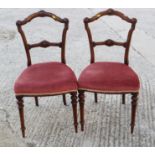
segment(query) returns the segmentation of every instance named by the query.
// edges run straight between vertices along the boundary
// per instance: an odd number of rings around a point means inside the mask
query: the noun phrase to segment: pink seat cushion
[[[66,65],[62,63],[56,62],[51,62],[47,63],[40,63],[32,65],[24,70],[20,76],[18,78],[15,83],[14,90],[17,96],[18,95],[39,95],[58,94],[64,92],[69,92],[76,91],[77,89],[77,81],[75,75],[71,69]]]
[[[83,70],[80,76],[78,81],[79,85],[79,89],[91,91],[102,92],[112,92],[116,93],[121,92],[138,92],[140,85],[138,77],[134,71],[128,66],[124,64],[120,63],[110,62],[98,62],[91,64]]]

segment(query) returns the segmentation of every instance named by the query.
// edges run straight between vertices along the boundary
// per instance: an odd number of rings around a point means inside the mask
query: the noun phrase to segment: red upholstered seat
[[[15,83],[14,90],[17,96],[18,95],[39,95],[57,94],[65,92],[69,92],[76,91],[77,89],[77,81],[75,75],[71,69],[66,65],[62,63],[56,62],[51,62],[47,63],[40,63],[32,65],[24,70],[20,76],[18,78]]]
[[[138,77],[134,71],[128,66],[124,64],[120,63],[112,62],[97,62],[91,64],[83,70],[80,76],[78,81],[79,85],[79,89],[91,91],[96,92],[120,92],[138,92],[139,90],[140,85]]]

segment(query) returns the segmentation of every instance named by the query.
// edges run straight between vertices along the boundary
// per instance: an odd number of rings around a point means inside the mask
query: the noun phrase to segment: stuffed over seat
[[[77,90],[77,81],[75,75],[71,69],[66,65],[62,63],[56,62],[50,62],[48,63],[41,63],[32,65],[24,70],[21,74],[17,79],[15,83],[15,87],[14,88],[16,95],[40,95],[45,94],[43,95],[58,94],[68,92],[72,92]]]
[[[126,92],[137,92],[139,89],[139,80],[137,74],[127,65],[121,63],[113,62],[97,62],[91,64],[84,69],[79,78],[79,83],[78,81],[79,89],[82,90],[86,90],[94,92],[101,92],[108,93],[112,92],[116,93]]]
[[[84,108],[85,96],[85,92],[93,92],[94,94],[95,101],[97,104],[98,99],[97,97],[98,93],[107,94],[118,94],[122,96],[122,103],[125,104],[126,95],[131,93],[131,133],[133,133],[135,124],[136,111],[137,107],[139,91],[140,87],[140,83],[137,75],[131,67],[129,67],[129,52],[131,41],[132,35],[136,25],[137,21],[135,18],[130,18],[119,11],[111,9],[107,9],[107,10],[100,12],[93,16],[89,18],[89,17],[84,18],[84,25],[88,36],[90,51],[90,65],[87,66],[82,72],[79,78],[78,83],[79,95],[80,113],[80,117],[81,129],[83,132],[84,128]],[[116,41],[111,39],[94,41],[94,30],[92,34],[92,28],[95,28],[91,24],[97,20],[106,16],[115,16],[121,19],[129,24],[130,26],[129,30],[127,34],[127,38],[123,41]],[[117,46],[122,47],[124,50],[124,63],[114,62],[97,62],[95,61],[95,57],[96,47],[98,47],[99,46],[109,46],[107,47]],[[103,18],[100,22],[104,22]],[[115,27],[114,29],[110,27],[111,29],[115,30]],[[105,28],[101,26],[100,28]]]
[[[39,106],[38,101],[38,97],[43,97],[57,95],[62,95],[63,99],[64,105],[67,105],[66,100],[66,94],[70,94],[71,96],[71,101],[73,113],[74,124],[75,132],[77,132],[77,124],[78,126],[77,119],[77,81],[75,75],[71,69],[66,65],[65,51],[66,37],[67,31],[69,27],[69,20],[66,18],[61,18],[54,14],[50,12],[47,12],[42,10],[28,16],[28,17],[23,20],[18,20],[16,23],[17,27],[22,39],[26,53],[27,61],[27,68],[23,71],[22,72],[17,79],[14,86],[14,90],[17,101],[19,112],[21,126],[22,136],[25,137],[25,132],[24,109],[24,103],[23,98],[26,97],[34,97],[36,106]],[[24,32],[23,27],[34,19],[40,17],[38,18],[45,17],[49,17],[51,20],[63,25],[62,35],[60,40],[56,42],[52,42],[47,40],[45,40],[35,43],[29,43]],[[61,62],[48,62],[32,64],[31,54],[30,53],[32,48],[38,48],[40,47],[45,48],[52,47],[56,47],[62,49],[60,50],[61,58]],[[57,27],[56,25],[55,28]]]

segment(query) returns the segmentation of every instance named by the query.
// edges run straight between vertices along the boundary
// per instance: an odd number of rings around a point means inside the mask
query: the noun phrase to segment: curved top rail
[[[42,11],[39,11],[35,13],[32,14],[23,20],[19,20],[15,23],[19,26],[24,25],[28,23],[29,22],[30,22],[34,19],[38,17],[49,17],[53,19],[58,22],[66,24],[68,23],[68,19],[66,18],[63,19],[52,13],[44,11],[45,10],[40,10]]]
[[[94,21],[98,19],[103,16],[117,16],[121,18],[123,20],[127,22],[132,24],[136,24],[137,21],[136,18],[130,18],[122,13],[122,12],[114,10],[115,9],[108,9],[108,10],[97,13],[96,15],[90,18],[86,17],[84,20],[85,23],[89,23]]]

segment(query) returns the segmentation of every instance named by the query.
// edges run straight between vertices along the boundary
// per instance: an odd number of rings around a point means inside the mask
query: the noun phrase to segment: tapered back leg
[[[131,133],[133,133],[135,124],[136,113],[137,105],[138,101],[137,103],[138,99],[138,93],[133,93],[131,99],[132,97],[131,108]]]
[[[38,99],[38,97],[35,97],[35,103],[37,107],[39,106]]]
[[[99,102],[98,101],[98,98],[97,93],[94,93],[95,103]]]
[[[122,97],[122,104],[125,104],[125,94],[123,94]]]
[[[67,105],[66,100],[66,96],[67,95],[63,94],[63,101],[64,105]]]

